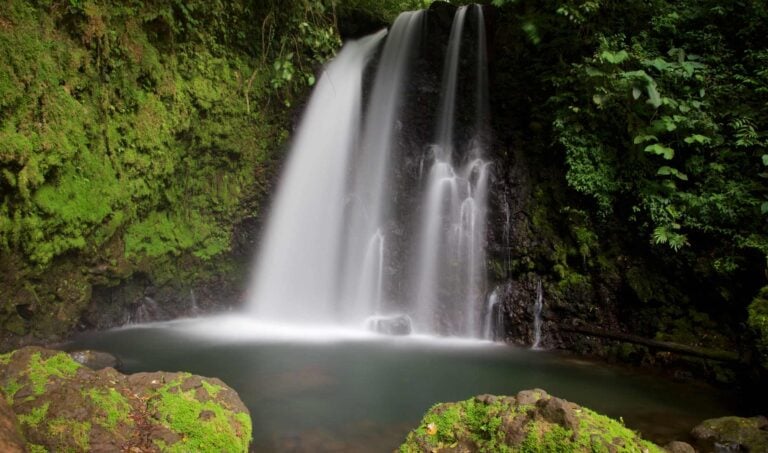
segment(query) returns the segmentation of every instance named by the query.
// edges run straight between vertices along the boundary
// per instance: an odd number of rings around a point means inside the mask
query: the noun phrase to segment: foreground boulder
[[[745,452],[768,452],[768,419],[762,416],[749,418],[731,416],[706,420],[694,428],[691,433],[696,440],[699,447],[704,451]]]
[[[548,395],[544,390],[525,390],[512,397],[502,397],[483,395],[461,402],[438,404],[429,410],[418,427],[409,433],[404,444],[400,448],[400,452],[468,452],[485,451],[504,452],[662,452],[661,448],[641,438],[635,433],[616,421],[570,402]]]
[[[89,451],[96,452],[119,451],[207,451],[246,452],[251,439],[251,422],[249,413],[235,392],[218,379],[195,376],[188,373],[171,373],[161,372],[124,375],[110,368],[95,371],[81,365],[65,353],[36,347],[28,347],[0,356],[0,387],[18,420],[29,451]]]

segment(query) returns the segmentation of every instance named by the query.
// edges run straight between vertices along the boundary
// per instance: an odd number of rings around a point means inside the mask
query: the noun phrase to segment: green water
[[[287,335],[274,335],[260,326],[227,317],[141,326],[85,335],[75,340],[69,348],[91,348],[110,352],[122,359],[124,372],[155,371],[185,371],[222,379],[238,392],[253,416],[255,451],[392,451],[433,403],[460,400],[482,393],[515,395],[519,390],[537,387],[616,418],[622,417],[627,426],[658,442],[686,438],[686,433],[702,419],[734,413],[723,396],[706,387],[673,382],[631,370],[578,360],[556,354],[482,342],[442,341],[414,338],[388,338],[365,334],[336,336],[332,333],[309,334],[299,330]]]

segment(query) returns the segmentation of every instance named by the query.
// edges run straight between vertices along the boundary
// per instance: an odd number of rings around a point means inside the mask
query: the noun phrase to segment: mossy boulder
[[[762,416],[749,418],[730,416],[706,420],[697,426],[691,431],[691,435],[696,439],[698,445],[702,451],[727,451],[750,452],[768,452],[768,419]]]
[[[483,395],[461,402],[438,404],[429,410],[417,428],[409,433],[404,444],[400,448],[401,453],[420,452],[555,452],[663,452],[661,448],[650,442],[644,440],[637,434],[616,421],[573,403],[549,395],[543,389],[520,391],[515,397]]]
[[[248,450],[252,427],[249,413],[235,392],[220,380],[183,373],[154,372],[124,375],[109,367],[95,371],[76,363],[67,353],[35,347],[28,347],[0,356],[0,389],[17,417],[29,451],[212,451],[243,452]]]

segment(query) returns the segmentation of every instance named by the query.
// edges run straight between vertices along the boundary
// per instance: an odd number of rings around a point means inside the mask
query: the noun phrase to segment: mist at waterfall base
[[[429,12],[404,12],[388,32],[382,31],[347,44],[321,74],[298,129],[267,220],[244,313],[133,326],[79,336],[68,347],[104,350],[122,359],[123,371],[186,371],[220,378],[236,390],[252,413],[256,451],[392,451],[430,406],[440,401],[456,401],[483,393],[510,394],[535,386],[625,421],[659,443],[681,437],[700,419],[732,413],[711,389],[703,390],[624,370],[489,342],[503,322],[496,291],[487,291],[485,261],[487,194],[493,178],[487,157],[488,96],[484,20],[481,7],[458,7],[444,50],[437,58],[420,43]],[[412,323],[412,335],[389,336],[364,329],[367,321],[402,314]],[[538,297],[537,320],[542,311]]]

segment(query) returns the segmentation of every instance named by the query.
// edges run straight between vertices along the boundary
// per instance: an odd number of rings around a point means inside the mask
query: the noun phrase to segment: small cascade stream
[[[484,14],[481,6],[462,6],[456,10],[444,57],[437,106],[432,113],[434,128],[431,141],[404,140],[405,134],[416,136],[405,112],[414,110],[414,80],[429,80],[430,76],[415,71],[436,71],[438,67],[414,64],[424,59],[421,42],[427,11],[405,12],[397,18],[392,28],[346,44],[322,73],[298,130],[270,212],[248,295],[248,309],[258,319],[279,322],[371,327],[384,332],[394,330],[387,322],[395,322],[395,330],[421,334],[478,338],[486,338],[486,216],[491,164],[484,156],[489,137],[487,52]],[[418,164],[418,180],[409,180],[411,156],[422,156]]]
[[[532,345],[532,349],[541,349],[540,342],[541,344],[541,314],[543,307],[543,287],[541,278],[539,278],[537,282],[536,291],[536,296],[533,313],[533,326],[534,340]]]

